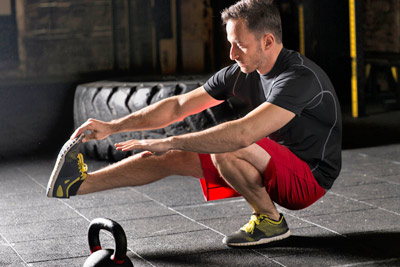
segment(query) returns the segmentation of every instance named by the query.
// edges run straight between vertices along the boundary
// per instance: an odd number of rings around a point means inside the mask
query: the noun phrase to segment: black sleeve
[[[267,98],[267,102],[269,102],[276,105],[293,112],[297,115],[301,115],[303,109],[307,107],[312,101],[322,90],[321,86],[318,81],[314,74],[309,70],[305,68],[297,68],[287,72],[277,78],[274,84],[270,94]]]
[[[203,85],[206,91],[214,98],[218,100],[225,100],[233,96],[233,90],[237,75],[237,72],[240,70],[237,64],[233,64],[222,69],[215,74]]]

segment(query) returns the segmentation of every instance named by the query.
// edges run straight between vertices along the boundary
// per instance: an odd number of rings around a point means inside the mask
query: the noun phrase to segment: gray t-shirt
[[[267,136],[271,139],[288,148],[296,155],[309,165],[318,183],[325,189],[330,189],[341,170],[341,149],[342,127],[340,107],[334,88],[326,74],[320,67],[310,60],[296,52],[283,48],[279,55],[273,68],[269,73],[262,75],[255,71],[247,74],[241,72],[237,64],[231,65],[221,70],[211,77],[204,85],[205,90],[215,99],[224,100],[235,97],[247,104],[252,110],[264,102],[269,102],[292,112],[296,115],[290,122],[279,130]]]

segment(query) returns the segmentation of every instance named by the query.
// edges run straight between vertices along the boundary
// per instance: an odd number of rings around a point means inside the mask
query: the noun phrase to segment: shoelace
[[[78,159],[78,166],[79,170],[81,173],[81,180],[84,180],[86,178],[87,174],[88,167],[87,166],[84,162],[82,153],[79,153],[77,157]]]
[[[240,229],[248,233],[253,234],[255,226],[259,224],[260,224],[260,220],[258,219],[257,215],[253,214],[251,217],[250,221]]]

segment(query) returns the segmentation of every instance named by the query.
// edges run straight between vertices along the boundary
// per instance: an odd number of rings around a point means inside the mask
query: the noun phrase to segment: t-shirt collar
[[[261,74],[259,75],[267,78],[270,74],[273,74],[280,64],[277,63],[283,61],[283,59],[286,53],[287,53],[287,49],[284,47],[283,46],[275,62],[273,67],[272,68],[268,73],[264,74]]]

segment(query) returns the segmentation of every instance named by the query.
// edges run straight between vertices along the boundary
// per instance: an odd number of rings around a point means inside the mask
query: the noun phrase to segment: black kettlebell
[[[116,222],[110,219],[102,218],[97,218],[92,221],[89,226],[88,235],[89,245],[91,254],[82,267],[133,267],[133,265],[129,258],[126,256],[127,248],[127,242],[125,233],[122,227]],[[115,251],[111,249],[102,249],[100,243],[99,234],[102,229],[110,232],[113,234],[115,242]]]

